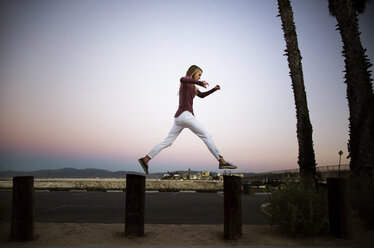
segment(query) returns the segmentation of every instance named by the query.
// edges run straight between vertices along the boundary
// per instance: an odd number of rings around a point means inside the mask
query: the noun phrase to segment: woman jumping
[[[219,162],[219,169],[236,169],[237,167],[225,161],[223,157],[220,154],[211,137],[197,120],[194,116],[193,107],[193,100],[196,95],[203,98],[220,89],[220,85],[217,85],[209,91],[201,92],[197,89],[196,84],[205,88],[209,85],[206,81],[199,81],[203,71],[196,65],[192,65],[188,70],[185,77],[180,78],[179,101],[179,107],[174,117],[174,124],[167,137],[162,142],[157,145],[144,157],[138,160],[147,175],[148,175],[148,162],[164,149],[172,144],[184,128],[188,128],[199,137],[200,137],[207,146],[210,151]]]

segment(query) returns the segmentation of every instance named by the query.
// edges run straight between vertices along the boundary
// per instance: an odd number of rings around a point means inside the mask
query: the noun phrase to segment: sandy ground
[[[92,245],[113,246],[186,246],[240,246],[244,245],[253,246],[277,246],[281,247],[290,246],[338,247],[342,246],[355,247],[374,247],[374,231],[357,230],[354,234],[354,238],[350,240],[342,240],[334,238],[330,236],[321,236],[308,239],[304,239],[286,236],[280,233],[276,227],[267,225],[243,225],[243,237],[235,241],[228,241],[223,238],[223,225],[183,225],[145,224],[145,237],[128,238],[124,236],[124,224],[76,223],[35,223],[35,240],[27,243],[27,245],[39,247],[46,246],[88,246]],[[12,245],[23,244],[21,243],[9,243],[10,223],[0,223],[0,246]]]

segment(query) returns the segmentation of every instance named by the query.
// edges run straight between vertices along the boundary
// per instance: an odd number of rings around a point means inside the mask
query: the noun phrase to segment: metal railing
[[[298,180],[299,176],[299,168],[295,168],[297,169],[289,169],[273,171],[259,173],[249,176],[244,177],[243,180],[246,181],[253,181],[280,180]],[[345,164],[341,165],[332,165],[322,166],[316,167],[316,171],[319,177],[323,178],[324,175],[332,173],[349,173],[350,169],[349,164]]]
[[[319,172],[328,172],[345,171],[350,171],[350,169],[349,164],[345,164],[341,165],[332,165],[316,167],[316,171]]]
[[[336,172],[340,170],[341,171],[350,171],[350,169],[349,164],[344,164],[342,165],[332,165],[322,166],[316,167],[316,172],[332,172],[336,171]],[[299,168],[295,168],[297,169],[289,169],[273,171],[259,173],[255,175],[279,174],[288,174],[299,173]]]

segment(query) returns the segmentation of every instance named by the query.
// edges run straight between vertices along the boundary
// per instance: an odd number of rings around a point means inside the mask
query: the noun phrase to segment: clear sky
[[[296,114],[287,59],[284,55],[285,44],[276,0],[246,0],[240,1],[194,0],[190,1],[176,0],[123,1],[105,0],[36,0],[32,1],[0,0],[0,170],[28,170],[61,168],[66,167],[142,171],[136,160],[165,138],[173,123],[173,117],[178,105],[179,78],[184,76],[189,66],[195,64],[203,69],[202,79],[207,81],[212,88],[218,83],[222,89],[203,99],[195,98],[194,105],[195,115],[213,137],[218,148],[226,160],[237,164],[240,172],[259,172],[297,167],[298,147],[296,133]],[[342,45],[335,18],[329,15],[327,0],[293,0],[292,5],[302,59],[304,76],[311,121],[313,126],[313,137],[316,159],[319,166],[337,164],[339,160],[338,150],[343,150],[342,163],[347,163],[348,121],[348,106],[344,81],[344,60],[341,55]],[[201,140],[186,128],[175,142],[151,161],[150,172],[171,171],[185,169],[218,171],[218,163]],[[372,63],[374,59],[373,30],[369,20],[374,15],[374,4],[370,2],[360,20],[361,40]]]

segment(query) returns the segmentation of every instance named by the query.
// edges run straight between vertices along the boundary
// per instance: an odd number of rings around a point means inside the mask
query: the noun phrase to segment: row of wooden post
[[[145,176],[133,175],[128,174],[126,180],[126,202],[125,225],[125,236],[144,236],[144,221],[145,199]],[[236,176],[224,176],[224,237],[229,240],[234,239],[238,239],[242,234],[241,187],[241,178]]]
[[[12,208],[11,241],[30,241],[34,239],[34,225],[35,221],[34,212],[34,181],[33,177],[14,177],[13,182],[13,201]],[[144,236],[145,190],[145,176],[128,174],[126,178],[125,236]],[[242,223],[241,200],[241,182],[240,177],[230,176],[224,176],[224,235],[226,239],[236,239],[242,236]]]
[[[35,224],[34,209],[35,202],[34,197],[34,177],[13,177],[13,201],[12,208],[11,241],[30,241],[34,239],[34,222]],[[348,238],[351,233],[351,208],[349,196],[347,179],[343,178],[331,178],[327,179],[328,191],[329,217],[331,233],[335,236],[342,238]],[[145,176],[128,174],[126,178],[126,198],[125,221],[125,236],[144,236],[145,189]],[[241,184],[241,178],[236,176],[224,176],[224,237],[229,240],[234,240],[242,237]]]

